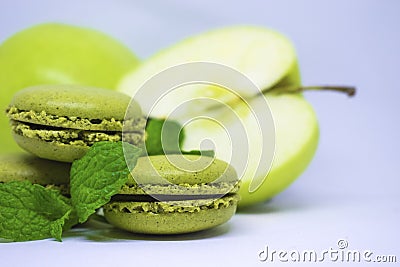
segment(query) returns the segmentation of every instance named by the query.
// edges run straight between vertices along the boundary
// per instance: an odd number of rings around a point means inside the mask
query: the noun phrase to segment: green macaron
[[[13,137],[20,147],[42,158],[66,162],[70,162],[83,156],[94,142],[103,141],[120,141],[122,137],[122,130],[126,123],[129,124],[129,131],[124,131],[124,140],[137,145],[142,144],[144,139],[144,130],[146,121],[142,115],[140,106],[128,96],[115,91],[97,88],[73,85],[43,85],[24,89],[15,94],[6,111],[11,123]],[[129,118],[124,116],[129,106]]]
[[[135,167],[131,172],[129,180],[122,188],[119,194],[113,196],[110,202],[103,207],[104,214],[107,221],[119,228],[136,233],[153,234],[183,234],[208,229],[227,222],[235,213],[239,198],[237,193],[239,186],[238,176],[232,166],[225,162],[214,158],[195,155],[159,155],[139,158]]]
[[[15,181],[28,181],[32,183],[41,185],[46,187],[60,190],[61,193],[65,195],[69,195],[69,190],[70,172],[71,164],[43,159],[34,156],[26,153],[22,153],[18,154],[0,154],[0,183]]]

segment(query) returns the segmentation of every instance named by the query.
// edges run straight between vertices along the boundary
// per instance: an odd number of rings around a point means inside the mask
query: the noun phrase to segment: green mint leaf
[[[182,126],[178,122],[171,120],[159,119],[153,118],[149,118],[147,122],[146,129],[146,139],[145,143],[146,145],[147,155],[160,155],[165,154],[166,151],[171,152],[179,152],[181,146],[184,139],[184,132]]]
[[[82,158],[73,162],[71,170],[70,191],[72,203],[76,211],[80,223],[85,222],[91,214],[95,213],[97,209],[108,203],[113,195],[117,194],[128,179],[129,170],[126,163],[124,155],[124,150],[129,160],[130,169],[135,166],[138,158],[142,153],[141,149],[127,143],[117,142],[96,142]]]
[[[52,237],[61,242],[61,237],[63,228],[67,221],[72,225],[73,219],[69,220],[70,215],[73,211],[72,206],[68,204],[70,200],[61,195],[59,190],[49,189],[37,184],[32,184],[27,181],[14,181],[0,184],[0,238],[7,239],[13,241],[26,241],[43,239]]]

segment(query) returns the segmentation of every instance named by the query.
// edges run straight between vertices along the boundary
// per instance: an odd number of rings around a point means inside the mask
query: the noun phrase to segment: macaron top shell
[[[179,185],[183,184],[192,185],[227,183],[234,184],[238,182],[238,177],[233,167],[224,161],[210,157],[197,155],[185,155],[174,154],[170,155],[158,155],[146,157],[140,157],[137,162],[135,168],[131,171],[131,175],[127,183],[129,185],[141,184],[160,185]]]
[[[129,119],[135,119],[142,116],[142,112],[139,105],[127,95],[114,91],[105,89],[75,85],[42,85],[27,88],[20,91],[15,94],[8,108],[8,115],[11,119],[21,121],[49,126],[64,127],[71,127],[81,124],[81,128],[86,129],[92,129],[87,126],[93,124],[95,129],[97,125],[106,124],[118,124],[119,131],[122,127],[122,122],[125,118],[125,112],[129,106]]]

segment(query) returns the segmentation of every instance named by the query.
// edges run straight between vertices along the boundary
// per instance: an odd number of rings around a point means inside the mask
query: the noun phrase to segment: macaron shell
[[[0,182],[19,181],[29,181],[33,183],[44,185],[69,185],[71,164],[43,159],[24,153],[19,154],[4,154],[0,155]]]
[[[207,206],[203,206],[185,207],[170,205],[164,202],[149,203],[143,202],[132,203],[128,202],[112,202],[103,207],[105,217],[108,222],[117,227],[124,230],[137,233],[154,234],[181,234],[194,232],[208,229],[222,224],[226,222],[235,214],[236,208],[236,200],[232,201],[232,197],[230,196],[216,200],[213,205]],[[157,205],[158,212],[154,212],[154,205]]]
[[[125,94],[110,90],[98,88],[76,85],[40,85],[23,89],[15,94],[9,106],[25,111],[33,111],[37,113],[44,111],[48,114],[55,116],[66,117],[74,117],[90,119],[113,119],[122,121],[125,117],[126,110],[129,106],[130,115],[139,117],[143,115],[140,107],[134,100],[130,105],[131,98]]]
[[[84,145],[77,145],[67,144],[56,142],[49,142],[43,141],[39,139],[26,137],[18,134],[12,133],[14,139],[19,146],[29,152],[43,159],[49,159],[64,162],[72,162],[77,159],[81,158],[88,150],[90,146]]]
[[[131,172],[131,176],[127,182],[127,185],[144,184],[157,184],[162,185],[175,184],[177,185],[182,184],[197,185],[205,183],[222,183],[220,182],[230,183],[233,185],[238,182],[238,177],[233,167],[227,163],[221,160],[209,157],[197,155],[157,155],[155,156],[143,157],[139,158],[135,167]]]

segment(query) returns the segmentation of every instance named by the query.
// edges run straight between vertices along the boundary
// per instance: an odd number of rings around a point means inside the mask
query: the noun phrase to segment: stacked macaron
[[[27,88],[18,92],[13,98],[6,112],[11,122],[13,137],[20,147],[39,157],[57,161],[70,162],[83,156],[94,142],[103,141],[122,141],[122,131],[126,111],[129,105],[129,119],[130,129],[126,134],[125,139],[136,145],[141,145],[144,140],[144,130],[146,121],[142,115],[140,106],[126,95],[110,90],[89,87],[66,85],[48,85]]]
[[[226,222],[234,215],[239,198],[237,193],[239,184],[238,177],[233,167],[223,161],[209,157],[196,155],[159,155],[139,158],[136,166],[131,172],[130,178],[118,195],[113,196],[110,202],[104,206],[105,218],[112,224],[122,229],[133,232],[151,234],[178,234],[194,232],[214,227]]]

